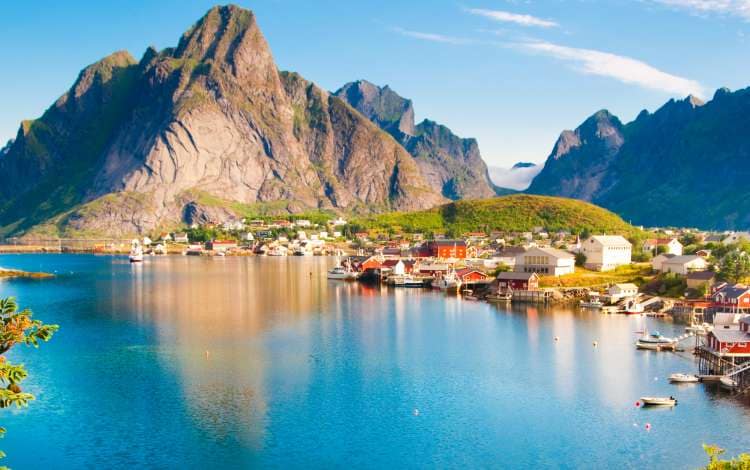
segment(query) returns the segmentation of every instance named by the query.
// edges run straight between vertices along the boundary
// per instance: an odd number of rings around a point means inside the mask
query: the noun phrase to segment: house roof
[[[687,264],[699,260],[705,263],[705,261],[702,257],[695,255],[683,255],[679,256],[675,256],[663,262],[663,264]]]
[[[616,287],[622,290],[638,290],[638,288],[635,284],[631,283],[618,283],[620,284],[615,284],[614,287]]]
[[[547,247],[533,247],[526,251],[529,252],[534,250],[538,250],[556,258],[573,259],[574,255],[565,251],[558,249]]]
[[[718,290],[714,293],[714,297],[722,294],[726,297],[731,298],[737,298],[741,296],[750,290],[747,286],[741,285],[727,285]]]
[[[589,240],[595,240],[603,245],[608,246],[621,246],[623,245],[632,246],[630,242],[622,236],[618,235],[596,235],[589,238]]]
[[[710,280],[714,278],[716,274],[712,271],[705,270],[707,271],[697,271],[691,272],[687,274],[687,280]]]
[[[508,246],[499,251],[495,256],[498,257],[514,257],[519,254],[525,252],[527,249],[522,246]]]
[[[464,268],[457,271],[456,272],[456,276],[457,274],[460,278],[470,273],[475,272],[485,276],[487,275],[483,272],[479,270],[471,268]]]
[[[442,240],[435,240],[430,243],[434,244],[436,246],[449,246],[451,247],[455,245],[456,246],[465,246],[466,242],[463,240],[452,240],[444,239]]]
[[[739,330],[733,329],[725,329],[717,328],[711,332],[719,341],[723,343],[742,342],[750,342],[750,334]]]

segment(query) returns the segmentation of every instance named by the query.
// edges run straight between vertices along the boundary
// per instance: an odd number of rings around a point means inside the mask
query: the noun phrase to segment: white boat
[[[288,249],[281,245],[278,245],[271,247],[266,253],[267,256],[287,256]]]
[[[351,281],[356,280],[359,275],[359,273],[348,268],[343,266],[337,266],[327,272],[327,278],[330,280],[344,280]]]
[[[420,278],[417,278],[408,274],[402,275],[390,275],[388,278],[387,283],[394,286],[399,287],[409,287],[420,288],[425,286],[424,280]]]
[[[738,383],[734,380],[729,377],[724,376],[720,378],[719,382],[721,387],[728,390],[733,390],[737,388],[738,387]]]
[[[697,383],[699,380],[698,376],[692,374],[674,373],[669,376],[669,381],[673,383]]]
[[[643,336],[638,339],[635,344],[638,349],[657,350],[673,348],[676,346],[677,342],[675,339],[663,336],[658,332],[650,334],[648,332],[644,332]]]
[[[467,289],[462,292],[462,298],[466,300],[479,300],[479,298],[474,294],[473,290],[471,290]]]
[[[442,290],[449,290],[460,289],[461,285],[460,279],[456,276],[455,271],[451,270],[442,277],[434,279],[430,285],[434,288]]]
[[[133,263],[143,262],[143,250],[140,241],[134,238],[131,243],[131,248],[129,256],[129,262]]]
[[[688,333],[693,333],[700,336],[704,336],[713,329],[712,325],[706,323],[701,324],[692,324],[686,327],[685,330]]]
[[[628,314],[639,314],[644,313],[645,309],[643,305],[635,300],[629,300],[625,302],[626,303],[621,313]]]
[[[602,308],[604,305],[601,301],[597,300],[590,300],[586,301],[582,300],[578,303],[581,308],[585,308],[598,309]]]
[[[669,397],[642,397],[640,399],[644,406],[674,406],[677,404],[677,400],[671,396]]]

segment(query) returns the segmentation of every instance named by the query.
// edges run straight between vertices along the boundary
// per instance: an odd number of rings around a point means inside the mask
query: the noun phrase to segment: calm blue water
[[[671,372],[695,370],[691,355],[635,351],[634,332],[643,328],[644,319],[527,307],[508,310],[425,291],[370,288],[324,280],[333,258],[226,258],[162,257],[134,267],[121,258],[74,255],[0,255],[0,266],[58,273],[53,280],[15,280],[0,282],[0,296],[14,295],[44,321],[62,325],[58,335],[40,348],[12,351],[12,359],[26,364],[31,375],[25,386],[38,397],[27,410],[2,411],[2,423],[9,431],[0,446],[9,456],[2,462],[15,468],[229,468],[262,467],[306,468],[363,467],[641,468],[645,466],[692,469],[705,462],[701,443],[719,443],[734,454],[750,448],[750,408],[724,394],[701,385],[673,386],[664,380]],[[675,395],[681,401],[675,409],[643,410],[633,404],[645,394]],[[669,334],[680,330],[669,324],[648,324]]]

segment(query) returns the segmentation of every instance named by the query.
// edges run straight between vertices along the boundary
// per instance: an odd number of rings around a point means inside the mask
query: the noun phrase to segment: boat
[[[431,287],[442,290],[455,290],[460,289],[461,285],[461,280],[456,276],[455,271],[451,270],[445,276],[434,279],[431,283]]]
[[[283,256],[287,256],[287,251],[288,251],[284,246],[278,245],[271,247],[266,253],[267,256],[276,256],[278,257]]]
[[[734,390],[738,387],[738,383],[734,380],[727,376],[726,376],[719,378],[720,386],[723,388],[729,390]]]
[[[420,288],[425,286],[424,279],[415,277],[408,274],[401,275],[392,275],[388,276],[387,283],[394,286],[399,287],[405,287]]]
[[[669,381],[672,383],[696,383],[699,381],[699,377],[697,375],[693,374],[674,373],[669,376]]]
[[[664,336],[657,332],[650,334],[646,331],[636,342],[635,344],[638,349],[657,350],[674,348],[677,344],[677,340]]]
[[[352,281],[358,279],[359,273],[350,269],[348,266],[337,266],[327,272],[327,279],[332,280],[341,280]]]
[[[589,297],[588,300],[583,300],[579,301],[579,305],[581,308],[600,309],[605,305],[599,299],[599,295],[596,293],[589,293]]]
[[[143,250],[140,241],[134,238],[131,243],[131,248],[129,256],[129,261],[132,263],[138,263],[143,261]]]
[[[467,289],[462,292],[462,298],[466,300],[479,300],[479,296],[478,298],[474,293],[473,290]]]
[[[502,293],[499,292],[495,294],[489,294],[484,298],[489,302],[495,302],[499,303],[502,302],[510,302],[512,299],[512,293],[508,292]]]
[[[692,324],[686,327],[685,330],[688,333],[692,333],[696,335],[703,336],[705,335],[713,329],[712,325],[706,323],[701,324]]]
[[[678,400],[671,396],[669,397],[641,397],[640,399],[644,406],[675,406]]]
[[[638,314],[642,314],[645,310],[643,305],[635,300],[627,300],[624,307],[621,312],[627,315]]]

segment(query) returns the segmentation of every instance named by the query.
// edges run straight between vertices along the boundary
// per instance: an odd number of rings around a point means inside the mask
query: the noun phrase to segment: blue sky
[[[750,37],[750,0],[515,0],[405,1],[260,0],[236,2],[253,10],[281,69],[296,71],[330,91],[360,77],[391,88],[414,101],[417,119],[429,118],[447,125],[462,137],[477,137],[484,159],[491,165],[508,166],[517,161],[544,161],[561,130],[575,126],[598,109],[606,108],[628,122],[643,108],[653,111],[670,98],[694,93],[709,99],[717,87],[742,88],[750,85],[750,64],[747,53]],[[72,84],[81,68],[114,51],[126,49],[139,58],[149,44],[161,48],[175,45],[182,33],[215,3],[207,1],[133,0],[126,2],[32,1],[6,2],[0,9],[0,56],[3,66],[0,75],[0,141],[15,137],[20,120],[37,117]]]

